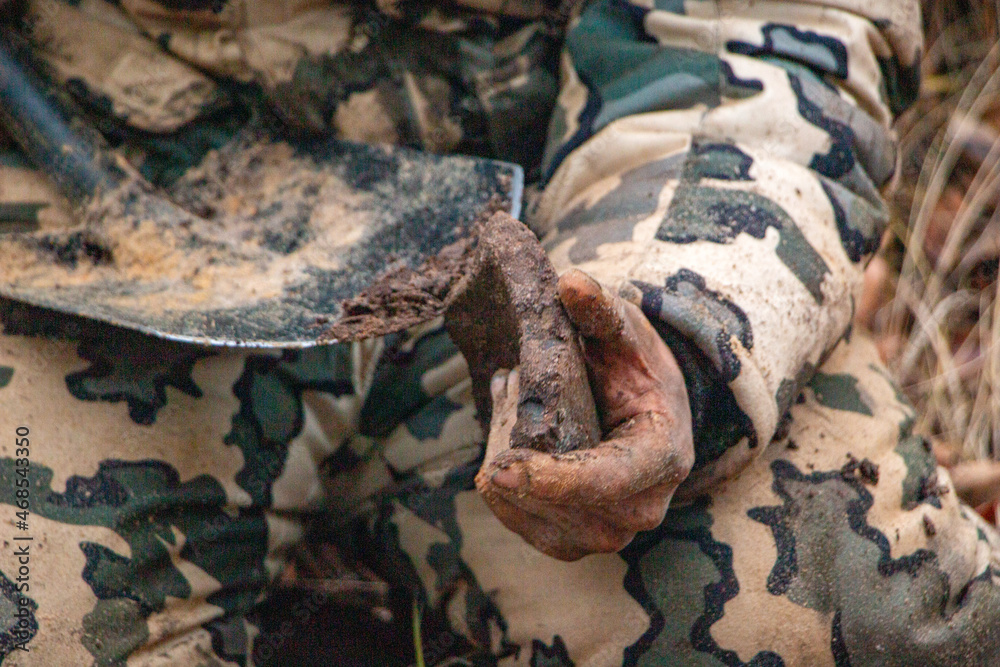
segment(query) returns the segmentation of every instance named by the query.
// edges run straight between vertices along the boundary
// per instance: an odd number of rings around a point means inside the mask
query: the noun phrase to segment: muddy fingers
[[[638,307],[610,294],[589,276],[577,270],[571,270],[561,276],[559,283],[560,297],[569,316],[581,335],[585,357],[588,364],[592,388],[604,430],[609,431],[644,412],[656,412],[677,420],[679,429],[690,431],[690,418],[686,391],[679,368],[671,352]]]
[[[594,397],[601,413],[604,435],[600,444],[590,449],[556,454],[511,447],[510,440],[518,404],[518,370],[497,372],[491,384],[493,411],[485,461],[476,479],[477,488],[499,519],[538,549],[559,559],[573,560],[589,553],[617,551],[629,543],[638,531],[653,529],[662,521],[675,489],[688,476],[694,460],[690,415],[683,379],[673,356],[637,307],[612,295],[585,274],[574,270],[560,278],[560,298],[582,337]]]

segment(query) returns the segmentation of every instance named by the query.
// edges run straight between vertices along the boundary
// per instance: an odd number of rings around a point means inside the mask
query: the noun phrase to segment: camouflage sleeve
[[[887,219],[881,192],[894,176],[895,148],[890,126],[893,114],[906,107],[916,95],[920,43],[918,3],[908,0],[874,4],[845,0],[803,3],[597,0],[588,4],[569,28],[561,65],[562,83],[543,164],[544,189],[531,223],[544,233],[556,268],[579,267],[638,304],[661,330],[685,366],[695,420],[698,460],[690,484],[692,491],[739,471],[772,438],[793,397],[848,328],[864,262],[877,247]]]
[[[538,173],[547,120],[557,91],[555,68],[561,34],[542,18],[542,3],[531,0],[470,0],[458,3],[330,0],[303,3],[268,0],[196,0],[181,3],[159,0],[114,3],[67,0],[24,0],[23,32],[55,78],[98,114],[102,129],[129,143],[131,159],[151,181],[169,181],[200,161],[206,152],[226,142],[248,120],[246,106],[278,117],[290,129],[320,133],[333,132],[344,139],[405,145],[435,152],[456,152],[502,158],[524,165],[528,173]]]

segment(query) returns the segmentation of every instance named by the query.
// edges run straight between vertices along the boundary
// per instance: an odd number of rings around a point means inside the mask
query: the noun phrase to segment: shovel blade
[[[477,222],[497,210],[519,216],[524,174],[515,164],[476,158],[434,155],[411,150],[324,139],[296,143],[257,135],[244,138],[212,154],[164,193],[153,192],[134,182],[101,194],[82,212],[79,226],[56,232],[14,232],[0,235],[0,296],[83,316],[169,339],[214,346],[293,348],[389,333],[443,313],[449,285],[431,285],[432,297],[416,307],[393,314],[363,312],[356,299],[388,275],[415,275],[474,243]]]

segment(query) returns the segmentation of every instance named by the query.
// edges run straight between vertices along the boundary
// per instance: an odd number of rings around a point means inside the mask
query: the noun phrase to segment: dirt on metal
[[[400,148],[364,145],[334,140],[293,142],[250,133],[212,153],[165,191],[155,190],[139,177],[125,179],[119,186],[98,195],[76,214],[70,227],[0,235],[0,292],[2,296],[175,339],[212,345],[297,347],[387,333],[442,314],[449,288],[457,279],[469,239],[482,212],[512,206],[520,191],[520,172],[514,165],[476,158],[431,155]],[[344,318],[349,322],[328,336],[323,332]],[[395,287],[402,300],[390,298],[387,283]]]
[[[341,303],[342,317],[320,336],[319,341],[338,340],[355,340],[374,337],[426,322],[443,314],[448,304],[458,296],[456,289],[462,280],[474,270],[474,252],[479,238],[494,213],[509,210],[510,202],[505,197],[493,196],[468,231],[468,235],[446,246],[414,269],[405,266],[391,269],[379,276],[370,287],[357,296]]]
[[[28,253],[21,243],[0,242],[5,279],[27,288],[63,289],[82,284],[113,282],[168,286],[165,290],[132,291],[122,295],[132,307],[151,312],[175,309],[238,308],[280,295],[285,287],[302,279],[304,266],[330,270],[338,268],[338,249],[356,241],[366,222],[363,196],[307,156],[296,156],[291,146],[285,143],[263,142],[211,152],[199,166],[188,171],[167,193],[175,206],[169,211],[150,210],[136,203],[144,194],[139,182],[128,181],[114,191],[105,193],[82,212],[79,225],[65,233],[39,236]]]
[[[445,310],[447,301],[458,283],[469,271],[476,239],[469,237],[448,245],[417,268],[400,267],[380,276],[372,286],[357,297],[342,302],[343,316],[318,338],[322,341],[365,339],[417,325],[441,315]]]

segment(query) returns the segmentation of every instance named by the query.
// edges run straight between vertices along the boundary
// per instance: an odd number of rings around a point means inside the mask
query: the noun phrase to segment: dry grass
[[[997,38],[999,0],[962,3],[934,2],[925,5],[927,48],[923,63],[924,85],[921,101],[898,122],[902,160],[901,186],[894,203],[897,214],[892,233],[870,272],[868,287],[889,294],[895,282],[893,299],[867,322],[880,336],[882,353],[918,409],[917,431],[933,436],[960,450],[963,458],[1000,458],[1000,390],[1000,344],[1000,304],[997,300],[997,259],[1000,255],[1000,48]]]

